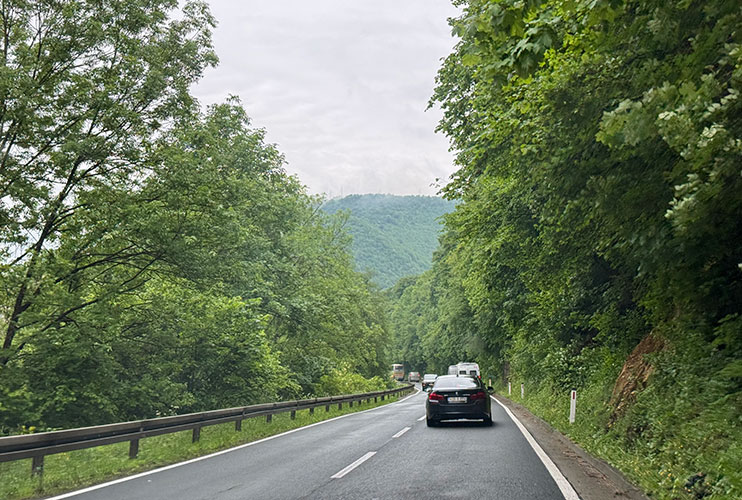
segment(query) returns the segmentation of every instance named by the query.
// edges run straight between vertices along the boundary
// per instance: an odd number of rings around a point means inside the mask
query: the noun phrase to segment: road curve
[[[427,428],[423,417],[426,393],[418,393],[398,402],[327,421],[234,449],[228,452],[135,476],[130,479],[63,495],[53,498],[124,500],[154,499],[158,500],[331,499],[366,499],[377,498],[412,499],[464,499],[551,500],[565,498],[544,465],[513,421],[497,403],[492,404],[494,426],[486,427],[474,422],[443,423],[440,427]]]

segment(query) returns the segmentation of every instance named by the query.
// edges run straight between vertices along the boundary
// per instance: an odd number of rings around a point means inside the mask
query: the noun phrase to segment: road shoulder
[[[527,429],[571,484],[579,496],[585,500],[613,500],[617,499],[648,500],[647,496],[639,489],[628,481],[620,472],[605,462],[591,455],[541,419],[533,414],[524,407],[500,395],[494,395],[495,398],[509,409]]]

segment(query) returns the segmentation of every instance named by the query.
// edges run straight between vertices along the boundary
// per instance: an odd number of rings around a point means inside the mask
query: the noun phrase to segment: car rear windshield
[[[454,377],[438,378],[435,384],[434,389],[469,389],[478,388],[479,386],[478,382],[474,378],[466,377]]]

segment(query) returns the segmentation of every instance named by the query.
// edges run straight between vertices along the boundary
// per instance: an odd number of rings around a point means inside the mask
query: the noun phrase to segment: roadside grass
[[[328,412],[324,407],[315,408],[313,416],[306,410],[297,411],[295,420],[291,420],[289,412],[273,415],[271,422],[266,422],[265,416],[243,419],[241,431],[235,431],[234,422],[202,427],[199,442],[191,443],[192,434],[191,430],[140,439],[139,455],[134,459],[128,459],[129,442],[126,442],[46,456],[44,460],[43,476],[31,477],[31,459],[0,463],[0,498],[6,500],[17,500],[50,496],[108,481],[197,457],[257,440],[335,417],[370,409],[397,401],[400,396],[394,395],[384,401],[356,404],[351,408],[345,403],[340,411],[335,403]]]
[[[577,417],[574,424],[569,423],[569,390],[559,393],[547,385],[538,390],[526,391],[525,399],[520,397],[520,391],[513,391],[510,399],[524,406],[592,454],[601,458],[620,470],[627,478],[646,492],[651,498],[661,500],[738,500],[742,491],[742,428],[735,403],[719,407],[712,405],[695,412],[674,410],[669,403],[651,400],[639,401],[633,410],[614,422],[610,421],[611,409],[609,402],[612,385],[595,383],[578,392]],[[666,407],[663,418],[654,418],[662,404]],[[652,409],[651,418],[641,414],[647,406]],[[498,393],[507,395],[507,387],[498,387]]]

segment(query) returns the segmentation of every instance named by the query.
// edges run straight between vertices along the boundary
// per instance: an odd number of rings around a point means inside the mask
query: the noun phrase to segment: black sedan
[[[489,394],[494,390],[490,387],[485,387],[478,377],[449,375],[437,377],[426,403],[426,422],[429,427],[434,426],[442,420],[465,419],[482,419],[485,425],[492,426],[491,401]]]

